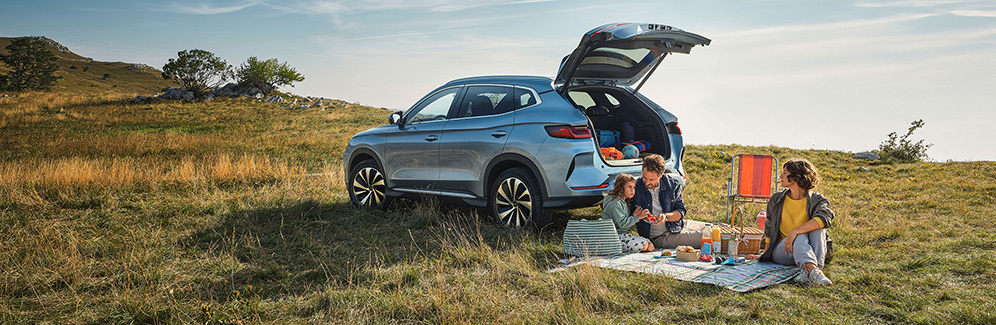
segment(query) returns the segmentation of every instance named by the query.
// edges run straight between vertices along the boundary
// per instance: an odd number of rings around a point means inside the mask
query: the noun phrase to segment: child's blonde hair
[[[623,198],[624,187],[627,183],[632,182],[636,182],[635,178],[631,175],[626,173],[620,173],[615,179],[613,187],[608,194],[616,197]]]

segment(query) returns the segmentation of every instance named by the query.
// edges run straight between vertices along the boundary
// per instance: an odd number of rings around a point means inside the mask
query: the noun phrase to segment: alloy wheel
[[[367,207],[374,207],[381,203],[384,199],[386,190],[386,186],[383,175],[376,168],[370,167],[365,167],[357,172],[353,177],[352,190],[354,196],[360,206]]]
[[[506,227],[522,227],[529,221],[532,213],[532,196],[526,184],[521,180],[515,177],[511,177],[504,180],[497,191],[497,195],[495,199],[497,216]]]

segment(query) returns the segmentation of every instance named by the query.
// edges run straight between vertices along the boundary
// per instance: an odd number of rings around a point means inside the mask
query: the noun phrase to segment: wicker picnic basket
[[[724,225],[720,225],[721,235],[722,241],[725,245],[721,245],[721,250],[720,254],[728,254],[727,242],[728,244],[733,235],[737,234],[741,236],[741,240],[737,248],[738,254],[759,254],[764,236],[763,231],[758,228],[742,225],[743,221],[741,219],[741,225],[737,226],[736,218],[738,212],[742,213],[742,209],[739,208],[734,210],[731,216],[731,226]]]

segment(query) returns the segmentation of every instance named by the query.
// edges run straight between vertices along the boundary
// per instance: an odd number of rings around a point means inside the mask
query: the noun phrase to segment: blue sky
[[[300,94],[329,97],[394,109],[405,109],[426,92],[451,79],[474,75],[515,74],[553,76],[562,57],[574,49],[582,34],[593,27],[611,22],[643,22],[667,24],[712,38],[712,45],[667,58],[641,91],[678,116],[688,144],[740,144],[832,149],[857,152],[874,149],[893,131],[905,131],[912,120],[925,119],[926,127],[913,135],[935,145],[927,152],[933,160],[996,160],[996,111],[996,2],[951,0],[839,1],[576,1],[372,0],[350,1],[13,1],[0,1],[0,36],[45,35],[60,42],[78,54],[104,61],[138,62],[160,67],[179,50],[196,48],[212,51],[235,66],[250,56],[277,58],[297,68],[308,79],[287,90]]]

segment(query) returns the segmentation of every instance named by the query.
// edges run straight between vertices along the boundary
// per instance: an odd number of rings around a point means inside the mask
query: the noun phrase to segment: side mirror
[[[392,124],[401,124],[402,119],[402,115],[401,112],[392,112],[389,116],[389,123]]]

